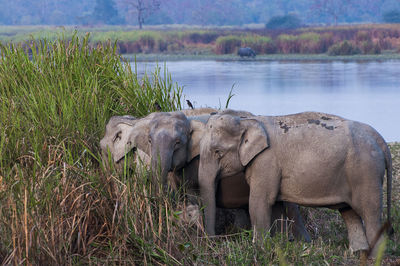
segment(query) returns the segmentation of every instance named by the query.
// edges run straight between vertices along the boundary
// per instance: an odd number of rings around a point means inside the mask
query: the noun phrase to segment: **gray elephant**
[[[206,232],[212,236],[215,232],[214,227],[215,221],[216,191],[215,182],[222,176],[230,176],[244,171],[250,187],[249,210],[252,224],[258,235],[271,225],[271,207],[277,201],[287,201],[306,206],[335,208],[339,210],[347,226],[350,247],[352,251],[366,250],[376,237],[381,226],[382,204],[382,188],[385,169],[387,173],[387,192],[388,220],[390,220],[392,169],[390,151],[382,137],[370,126],[336,116],[317,112],[306,112],[287,116],[257,116],[250,119],[224,114],[211,117],[206,125],[207,129],[200,142],[200,152],[199,179],[201,198],[205,208],[205,222]]]
[[[142,160],[145,164],[150,165],[151,157],[151,152],[155,153],[156,149],[151,149],[151,143],[152,139],[159,141],[156,128],[163,128],[162,122],[168,124],[168,119],[174,125],[174,129],[168,127],[171,131],[174,130],[174,133],[169,132],[169,137],[176,137],[175,141],[179,142],[178,149],[173,150],[174,154],[174,164],[181,165],[185,164],[186,158],[187,132],[186,131],[190,126],[185,115],[194,115],[209,114],[212,112],[217,112],[217,110],[212,108],[200,108],[196,109],[181,110],[183,112],[159,113],[153,113],[144,118],[140,119],[128,115],[111,117],[106,126],[105,134],[100,143],[102,154],[103,162],[108,163],[108,152],[110,153],[112,161],[117,165],[124,157],[127,153],[132,151],[136,162]],[[166,173],[172,166],[172,162],[167,161],[172,158],[172,154],[153,154],[154,158],[159,158],[165,164],[160,167],[165,170],[162,173],[164,182],[167,178]],[[138,134],[130,134],[134,126],[144,130],[143,132],[139,131],[133,132]],[[185,134],[171,136],[177,132],[177,131],[181,132],[185,131]],[[162,146],[158,147],[162,150],[170,150]],[[139,148],[131,141],[140,143]],[[153,143],[153,147],[157,147],[158,143]],[[171,145],[173,143],[165,142]],[[151,136],[145,134],[151,134]],[[154,168],[154,172],[157,170]]]
[[[241,49],[240,47],[237,53],[240,57],[255,57],[256,55],[255,51],[252,48],[248,47],[242,47]]]
[[[190,194],[195,196],[188,198],[194,202],[198,192],[198,179],[197,177],[200,151],[199,146],[200,140],[204,133],[206,123],[210,115],[197,116],[188,118],[179,112],[171,113],[154,113],[142,119],[135,120],[131,127],[124,131],[120,132],[121,126],[116,127],[115,136],[105,136],[102,141],[102,148],[108,147],[112,154],[119,154],[114,161],[117,162],[122,158],[121,154],[128,153],[131,149],[138,150],[142,150],[152,158],[159,158],[160,160],[152,164],[154,171],[160,169],[161,177],[164,182],[168,179],[174,183],[173,187],[176,187],[184,183],[188,189]],[[220,182],[219,189],[218,207],[226,208],[238,208],[248,206],[249,187],[244,179],[244,173],[240,173],[234,177],[227,178]],[[288,216],[295,220],[294,235],[309,242],[310,238],[304,227],[297,205],[287,203],[286,207],[288,210]],[[279,218],[283,214],[286,216],[283,205],[277,205],[274,209],[275,218]],[[244,111],[228,111],[232,114],[246,116],[252,116],[252,114]],[[121,146],[115,145],[108,140],[124,140],[125,145]],[[106,131],[106,135],[113,132]],[[206,112],[211,111],[206,108]]]

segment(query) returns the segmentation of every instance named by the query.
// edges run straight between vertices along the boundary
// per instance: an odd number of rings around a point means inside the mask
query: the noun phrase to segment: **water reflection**
[[[255,114],[270,115],[279,115],[307,111],[319,111],[336,114],[373,125],[388,141],[400,141],[400,61],[370,62],[254,62],[245,61],[231,62],[207,61],[171,61],[166,64],[174,82],[184,87],[184,94],[197,106],[224,107],[230,89],[233,85],[235,97],[230,100],[230,108],[249,110]],[[138,71],[143,73],[145,69],[149,72],[153,71],[156,66],[156,62],[138,62]],[[163,68],[165,64],[158,64]]]

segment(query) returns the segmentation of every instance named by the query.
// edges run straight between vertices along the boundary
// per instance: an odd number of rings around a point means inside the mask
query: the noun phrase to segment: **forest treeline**
[[[385,14],[400,10],[400,2],[396,0],[272,0],[265,1],[261,0],[233,0],[229,1],[211,0],[87,0],[83,1],[77,0],[0,0],[0,24],[5,25],[123,25],[137,25],[141,23],[146,25],[165,24],[212,25],[240,25],[256,23],[266,24],[272,17],[293,14],[297,15],[303,24],[329,24],[333,25],[347,23],[375,23],[385,21]]]
[[[265,54],[327,54],[332,55],[379,54],[385,51],[400,52],[400,27],[395,24],[369,24],[365,25],[327,27],[307,27],[289,30],[253,30],[216,28],[212,29],[192,29],[146,30],[140,31],[134,28],[121,26],[92,28],[69,28],[45,27],[8,27],[0,30],[0,43],[21,43],[25,46],[31,38],[54,40],[63,35],[67,38],[77,33],[83,35],[90,31],[90,42],[93,46],[110,41],[115,42],[119,53],[124,54],[178,54],[191,55],[236,54],[239,47],[251,47],[258,55]]]

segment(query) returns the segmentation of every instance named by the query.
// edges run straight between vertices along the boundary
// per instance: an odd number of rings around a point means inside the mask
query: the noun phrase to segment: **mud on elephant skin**
[[[348,228],[350,247],[353,251],[368,249],[381,227],[382,206],[381,202],[383,178],[387,170],[388,198],[388,219],[390,220],[390,198],[392,170],[390,152],[383,138],[371,126],[332,115],[313,112],[308,112],[286,116],[259,116],[248,119],[230,115],[218,115],[211,117],[207,124],[207,129],[200,143],[199,183],[202,201],[205,206],[205,221],[207,233],[213,235],[215,231],[216,179],[222,175],[230,176],[244,171],[250,187],[249,209],[252,224],[260,234],[271,225],[271,206],[277,201],[287,201],[306,206],[338,208]]]

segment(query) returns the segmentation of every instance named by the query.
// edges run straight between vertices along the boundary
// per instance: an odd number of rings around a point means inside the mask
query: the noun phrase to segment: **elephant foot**
[[[350,237],[350,232],[349,234],[349,248],[351,253],[368,250],[369,248],[365,235],[360,234],[356,233],[353,233],[353,236]]]

